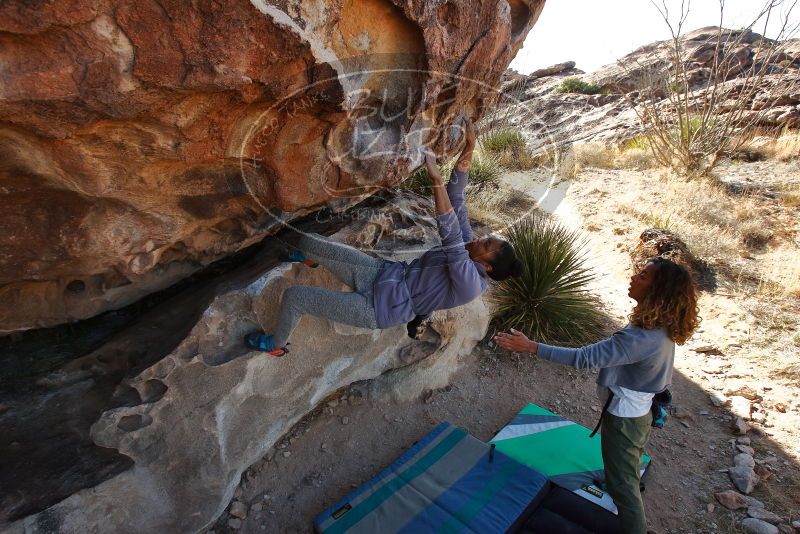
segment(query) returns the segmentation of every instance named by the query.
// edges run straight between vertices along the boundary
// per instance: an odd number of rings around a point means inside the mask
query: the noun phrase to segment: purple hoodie
[[[442,244],[426,252],[420,257],[407,264],[403,262],[385,261],[374,283],[374,304],[377,326],[382,329],[409,322],[417,315],[427,314],[435,310],[453,308],[469,302],[477,297],[487,288],[486,273],[482,265],[470,258],[464,244],[474,238],[469,224],[464,195],[464,189],[468,182],[468,173],[453,170],[446,190],[454,210],[436,217]]]

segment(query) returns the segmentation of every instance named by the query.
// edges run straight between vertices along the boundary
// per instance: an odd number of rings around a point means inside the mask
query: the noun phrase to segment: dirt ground
[[[686,345],[678,348],[673,388],[675,415],[664,429],[654,430],[647,449],[654,461],[644,496],[650,529],[658,533],[739,532],[744,513],[727,510],[715,501],[713,493],[733,488],[726,469],[732,466],[736,440],[729,426],[733,418],[729,407],[713,405],[709,394],[723,395],[746,385],[758,394],[750,436],[756,461],[773,474],[750,494],[763,502],[767,509],[791,521],[800,518],[800,405],[797,373],[791,371],[800,351],[797,297],[774,297],[721,277],[716,291],[703,293],[701,303],[702,327]],[[310,533],[314,516],[379,471],[441,421],[449,421],[487,441],[525,404],[532,401],[587,426],[594,426],[600,409],[595,396],[595,371],[577,371],[528,356],[495,351],[484,342],[467,357],[449,387],[402,404],[367,400],[358,384],[330,399],[323,407],[300,422],[269,455],[246,472],[235,498],[248,508],[240,525],[226,512],[211,530],[215,532],[238,532]],[[623,323],[633,304],[626,296],[630,266],[629,251],[648,222],[630,208],[656,199],[666,185],[654,172],[586,169],[573,180],[556,182],[544,171],[517,172],[504,176],[504,183],[518,194],[532,197],[567,226],[586,233],[590,261],[598,276],[592,289],[601,296],[610,315]],[[797,170],[740,164],[721,171],[729,181],[798,179]],[[798,246],[796,229],[788,232],[780,253],[772,245],[747,261],[768,261]],[[780,216],[785,210],[767,195],[762,202]],[[778,222],[791,225],[791,209],[787,219]]]

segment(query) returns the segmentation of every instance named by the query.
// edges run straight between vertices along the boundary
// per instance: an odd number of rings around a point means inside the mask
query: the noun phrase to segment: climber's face
[[[642,270],[632,276],[630,282],[628,292],[628,296],[633,299],[638,303],[640,303],[646,298],[650,291],[658,267],[653,263],[647,263]]]
[[[471,259],[484,265],[487,272],[491,272],[491,263],[494,259],[496,252],[502,247],[503,241],[497,237],[488,236],[483,238],[473,240],[465,245]]]

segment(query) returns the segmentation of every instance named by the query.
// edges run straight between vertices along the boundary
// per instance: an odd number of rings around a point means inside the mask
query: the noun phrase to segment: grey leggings
[[[373,303],[373,285],[384,260],[372,257],[352,247],[329,240],[317,234],[310,234],[302,237],[298,246],[308,259],[314,260],[325,267],[336,277],[355,291],[345,292],[315,287],[303,286],[290,287],[284,292],[273,338],[276,348],[285,346],[304,313],[333,321],[367,329],[376,329],[377,325]]]

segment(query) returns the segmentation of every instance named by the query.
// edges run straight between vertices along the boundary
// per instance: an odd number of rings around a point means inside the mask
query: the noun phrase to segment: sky
[[[512,62],[511,67],[524,75],[536,69],[571,60],[577,62],[577,68],[590,72],[602,66],[613,62],[639,47],[657,40],[670,38],[669,29],[650,0],[547,0],[541,16],[526,38],[524,45]],[[764,0],[726,0],[724,26],[731,28],[739,28],[750,24],[764,4]],[[685,25],[686,32],[705,26],[716,26],[719,22],[719,0],[692,0],[690,4],[690,14]],[[775,37],[780,17],[776,15],[786,10],[780,7],[767,31],[767,37]],[[675,21],[680,10],[681,0],[665,0]],[[795,24],[800,23],[800,2],[790,15],[790,21]],[[753,29],[758,33],[763,32],[763,21]],[[795,0],[785,0],[786,5]]]

